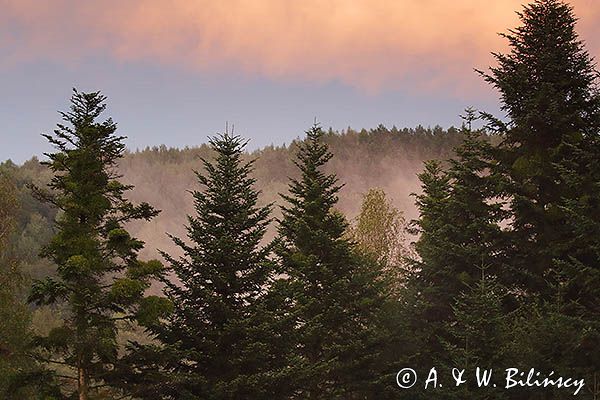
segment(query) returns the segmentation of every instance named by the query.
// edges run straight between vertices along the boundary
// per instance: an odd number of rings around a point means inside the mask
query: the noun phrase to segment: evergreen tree
[[[283,196],[288,203],[283,209],[283,217],[279,223],[278,249],[281,271],[286,277],[284,291],[290,302],[290,312],[295,329],[290,335],[292,346],[293,377],[296,387],[292,398],[313,399],[338,399],[377,398],[377,390],[372,383],[378,378],[374,363],[378,350],[377,317],[383,302],[382,288],[377,265],[360,255],[353,243],[346,238],[345,233],[348,226],[343,216],[333,208],[337,201],[337,194],[341,187],[334,174],[327,174],[322,170],[332,156],[324,139],[324,133],[316,124],[307,133],[307,138],[299,144],[296,164],[302,176],[291,181],[288,195]]]
[[[491,74],[483,74],[486,80],[500,91],[503,109],[509,117],[502,142],[496,152],[498,170],[508,178],[504,196],[510,200],[512,223],[512,247],[509,251],[514,254],[512,275],[516,284],[529,293],[540,293],[550,299],[553,295],[552,286],[558,283],[549,274],[555,260],[565,261],[584,246],[570,246],[574,235],[571,214],[573,202],[586,208],[586,213],[598,222],[598,169],[591,160],[597,160],[600,128],[600,93],[598,89],[598,71],[575,30],[576,21],[571,6],[559,0],[538,0],[526,6],[519,15],[522,25],[504,35],[511,45],[509,54],[494,54],[499,65],[491,69]],[[575,180],[566,179],[564,170],[570,170]]]
[[[162,275],[163,267],[159,261],[142,262],[137,257],[144,243],[130,236],[123,225],[134,220],[149,220],[159,212],[146,203],[134,205],[123,196],[133,187],[120,183],[114,167],[124,151],[123,138],[115,135],[116,125],[110,118],[100,123],[96,121],[105,108],[105,97],[99,93],[81,93],[74,90],[70,112],[61,114],[66,124],[59,124],[53,135],[44,135],[58,151],[48,155],[49,160],[46,164],[54,174],[47,191],[34,187],[37,194],[60,210],[56,222],[57,232],[42,253],[57,265],[57,278],[48,278],[34,282],[29,299],[34,304],[63,305],[69,315],[60,326],[51,330],[48,335],[36,339],[40,360],[60,367],[66,389],[75,381],[74,395],[81,400],[88,400],[98,388],[105,386],[103,378],[113,367],[119,356],[117,341],[118,321],[137,321],[145,325],[161,315],[169,306],[163,298],[144,295],[152,279]]]
[[[448,176],[444,171],[440,162],[432,160],[425,162],[424,171],[418,175],[422,185],[422,193],[416,196],[416,203],[420,213],[418,221],[412,221],[411,233],[420,235],[415,244],[416,257],[411,262],[412,266],[408,284],[407,315],[414,343],[408,348],[413,348],[409,365],[416,365],[424,372],[433,366],[433,356],[444,350],[438,338],[444,323],[450,318],[449,301],[444,292],[444,285],[448,279],[445,267],[446,244],[450,234],[450,228],[445,210],[449,200],[450,184]],[[409,393],[408,397],[414,397],[415,393]],[[396,336],[403,334],[399,331]]]
[[[510,324],[513,316],[504,312],[504,299],[506,291],[495,279],[486,275],[486,266],[481,266],[481,278],[456,297],[452,306],[454,318],[454,323],[449,326],[449,340],[443,343],[448,356],[448,363],[443,367],[445,371],[452,371],[453,367],[465,371],[463,377],[467,381],[458,387],[454,385],[447,385],[444,389],[444,398],[453,399],[505,399],[507,394],[503,388],[485,387],[479,387],[476,377],[477,368],[484,370],[500,371],[504,368],[516,366],[508,361],[508,348],[513,339]]]
[[[426,163],[425,170],[419,177],[423,184],[423,193],[415,197],[421,215],[414,223],[414,233],[420,235],[415,245],[418,258],[414,259],[413,273],[409,282],[414,298],[411,303],[414,310],[411,319],[423,343],[420,347],[424,349],[419,362],[427,369],[438,359],[445,357],[444,342],[451,341],[450,326],[454,324],[456,318],[453,307],[459,296],[479,280],[481,266],[486,265],[490,274],[496,276],[502,273],[504,265],[501,249],[501,230],[498,223],[506,217],[501,203],[493,201],[501,181],[499,177],[488,172],[493,168],[493,162],[490,158],[490,144],[480,137],[481,132],[472,131],[471,124],[474,119],[474,111],[468,110],[467,123],[463,128],[465,138],[463,144],[456,149],[456,158],[449,161],[449,166],[445,171],[439,162]]]
[[[174,237],[174,241],[184,254],[180,258],[164,254],[171,267],[176,279],[167,282],[166,296],[174,303],[175,310],[165,323],[153,326],[151,331],[160,342],[158,346],[139,346],[132,360],[145,368],[127,383],[137,385],[136,395],[143,398],[186,399],[263,399],[280,398],[285,385],[276,377],[285,360],[276,358],[281,352],[282,330],[277,324],[279,320],[277,302],[268,292],[273,282],[273,262],[268,259],[272,246],[261,246],[270,219],[271,205],[258,206],[260,192],[254,189],[255,181],[252,175],[254,161],[244,162],[244,143],[240,137],[224,134],[209,140],[215,155],[213,162],[202,159],[205,172],[196,174],[203,190],[193,192],[196,215],[188,217],[188,241]],[[154,376],[159,380],[153,383]]]
[[[553,332],[565,332],[559,351],[547,351],[536,330],[532,329],[533,338],[528,341],[539,346],[538,354],[545,354],[551,363],[585,372],[590,383],[593,379],[594,368],[600,361],[600,333],[598,324],[600,269],[600,170],[597,165],[600,155],[600,94],[597,68],[575,31],[576,19],[570,5],[558,0],[538,0],[524,8],[520,16],[522,25],[506,34],[511,48],[509,54],[496,54],[498,65],[485,78],[499,90],[509,122],[504,131],[504,139],[495,153],[497,173],[504,175],[508,183],[503,194],[510,201],[511,223],[506,252],[513,255],[511,262],[513,282],[530,300],[544,320],[543,327],[552,324]],[[579,354],[572,359],[569,354]]]
[[[510,333],[508,340],[504,340],[502,344],[511,367],[518,368],[526,371],[533,366],[537,370],[547,374],[553,371],[557,374],[585,379],[585,387],[578,396],[585,398],[595,398],[598,394],[598,387],[594,388],[594,382],[595,364],[592,358],[597,357],[593,348],[597,343],[590,339],[589,326],[583,321],[576,317],[572,317],[564,313],[565,304],[559,297],[550,302],[537,296],[533,299],[529,299],[511,313],[510,318],[506,318],[507,328]],[[511,392],[511,398],[540,400],[553,399],[561,399],[572,396],[572,392],[565,388],[523,388]]]

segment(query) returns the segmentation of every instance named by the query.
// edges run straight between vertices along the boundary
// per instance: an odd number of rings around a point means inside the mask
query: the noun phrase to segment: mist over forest
[[[449,159],[463,138],[458,129],[428,128],[420,127],[399,129],[380,126],[370,130],[334,132],[330,130],[326,137],[334,156],[325,169],[328,173],[335,173],[344,185],[337,208],[350,219],[357,215],[364,195],[371,188],[382,188],[395,206],[404,213],[407,220],[418,216],[411,193],[419,193],[420,185],[417,175],[423,168],[423,162],[430,159]],[[132,232],[147,243],[145,250],[149,256],[157,256],[153,249],[172,250],[173,244],[164,231],[179,237],[185,236],[186,215],[193,215],[193,200],[189,191],[199,189],[194,171],[201,170],[200,157],[210,159],[212,155],[208,145],[193,148],[177,149],[160,146],[126,154],[118,169],[124,176],[124,181],[135,186],[129,197],[136,202],[147,201],[162,211],[151,223],[133,224]],[[261,204],[272,203],[281,205],[281,193],[287,193],[288,178],[297,178],[298,172],[293,163],[297,144],[293,143],[288,146],[271,146],[248,153],[247,160],[256,159],[254,176],[262,193],[260,197]],[[277,205],[272,216],[278,218],[281,214]],[[274,228],[266,235],[266,239],[273,239]]]
[[[350,221],[357,215],[364,195],[371,188],[383,189],[394,206],[404,213],[404,218],[408,221],[417,217],[414,197],[410,194],[420,192],[420,183],[417,175],[423,168],[423,162],[432,159],[446,160],[453,156],[453,150],[464,139],[460,130],[453,127],[446,129],[440,127],[388,128],[381,125],[373,129],[357,131],[350,129],[340,132],[329,130],[325,137],[334,156],[325,168],[327,172],[336,174],[343,185],[337,207]],[[158,250],[175,251],[175,246],[167,233],[184,238],[187,216],[193,214],[193,201],[190,191],[202,189],[198,183],[194,171],[202,171],[201,158],[211,159],[213,154],[208,145],[203,145],[181,149],[162,146],[127,152],[119,162],[118,172],[123,175],[123,182],[134,185],[134,189],[127,195],[133,202],[147,202],[161,211],[159,215],[149,222],[134,222],[130,225],[131,233],[147,243],[141,254],[145,257],[159,257]],[[261,191],[260,204],[275,203],[273,218],[280,218],[281,193],[287,193],[289,178],[297,177],[298,172],[293,163],[297,142],[284,146],[269,146],[246,154],[246,160],[256,159],[253,175],[257,181],[255,186]],[[50,180],[50,172],[39,162],[44,160],[44,156],[31,158],[19,167],[7,161],[1,167],[13,170],[15,175],[20,177],[18,184],[25,199],[18,230],[25,238],[30,231],[32,236],[26,241],[40,242],[33,248],[38,250],[51,231],[50,219],[54,214],[50,209],[36,210],[41,205],[29,195],[27,185],[33,183],[43,186]],[[273,223],[264,239],[271,240],[274,234]],[[39,276],[45,273],[30,266],[33,276]]]

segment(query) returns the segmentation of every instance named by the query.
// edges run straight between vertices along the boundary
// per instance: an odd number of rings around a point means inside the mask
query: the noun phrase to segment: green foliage
[[[114,280],[110,290],[110,294],[111,300],[121,304],[130,304],[139,300],[143,295],[146,285],[143,281],[126,278],[119,278]]]
[[[465,140],[456,150],[456,158],[449,160],[447,168],[443,168],[441,163],[433,161],[426,164],[424,172],[418,176],[422,182],[422,193],[416,196],[420,216],[413,224],[413,233],[420,235],[414,246],[418,256],[412,262],[413,266],[409,284],[408,304],[413,310],[409,317],[411,331],[415,333],[414,346],[418,349],[413,356],[413,361],[423,369],[438,365],[464,368],[468,366],[454,365],[462,347],[465,361],[481,359],[491,363],[497,359],[494,354],[488,354],[484,345],[464,350],[464,341],[469,331],[464,325],[474,324],[473,329],[480,330],[481,339],[485,338],[484,323],[494,326],[493,314],[497,316],[501,310],[501,306],[492,296],[481,277],[482,268],[495,277],[501,279],[509,268],[503,252],[503,238],[500,223],[508,216],[498,195],[504,181],[501,176],[492,172],[496,162],[492,156],[492,146],[486,139],[484,133],[471,130],[476,118],[475,112],[468,108],[463,129]],[[467,320],[467,305],[470,301],[475,308],[472,317],[480,320]],[[467,392],[454,392],[467,396],[468,389],[464,388]],[[497,342],[491,349],[497,350]],[[476,290],[477,285],[484,285]]]
[[[373,130],[360,132],[351,130],[337,134],[328,133],[322,138],[337,153],[341,155],[324,166],[326,171],[336,170],[350,180],[339,205],[342,210],[353,213],[355,206],[353,198],[364,192],[365,182],[377,184],[389,190],[397,167],[411,172],[414,160],[450,155],[452,144],[460,141],[461,133],[453,129],[445,131],[440,128],[390,129],[380,126]],[[36,158],[19,167],[7,161],[0,167],[14,178],[18,199],[22,206],[17,212],[15,233],[10,240],[10,251],[19,262],[19,268],[35,279],[30,299],[38,306],[33,313],[36,332],[44,336],[70,315],[68,302],[69,292],[57,273],[57,267],[52,260],[37,257],[43,245],[48,244],[56,231],[52,224],[58,211],[50,202],[40,202],[32,196],[29,186],[42,187],[52,179],[52,171],[49,166],[40,164]],[[180,150],[161,148],[151,149],[131,154],[126,152],[112,171],[126,174],[127,181],[136,183],[136,190],[130,193],[132,198],[149,198],[159,202],[166,212],[157,225],[171,227],[180,220],[184,196],[172,194],[182,192],[190,185],[193,174],[186,173],[196,162],[198,155],[210,156],[208,145],[197,148]],[[288,176],[297,176],[291,156],[300,142],[287,147],[269,147],[250,154],[241,154],[244,161],[259,155],[253,175],[257,178],[256,186],[263,189],[262,202],[277,200],[277,193],[284,190]],[[158,261],[142,262],[130,261],[126,271],[118,276],[138,280],[158,274],[162,268]],[[106,220],[103,231],[111,235],[114,252],[127,250],[128,236],[119,234],[120,227],[118,221]],[[170,308],[170,304],[158,304],[160,311],[149,308],[147,321],[142,299],[135,314],[136,321],[150,327]],[[72,274],[85,265],[93,267],[88,258],[75,258],[60,267],[61,271]],[[116,193],[124,191],[127,187],[114,179],[108,179],[107,189]],[[277,374],[260,380],[281,382],[283,392],[286,373]],[[264,308],[276,310],[280,301],[273,293]],[[381,174],[380,164],[371,163],[374,156],[388,164],[389,174]],[[125,336],[145,344],[149,340],[138,333],[126,332]],[[128,232],[140,232],[141,223],[127,224]],[[266,317],[258,326],[266,330],[273,320]],[[140,233],[157,245],[158,236]],[[127,315],[117,310],[114,315],[117,319]],[[389,316],[396,315],[396,310],[388,307]],[[70,244],[78,245],[80,238],[75,237]],[[153,361],[147,359],[146,372]],[[164,190],[156,192],[157,182]],[[65,381],[64,388],[72,387],[70,382]],[[407,171],[406,179],[413,179]],[[272,319],[280,318],[273,312]],[[353,159],[351,165],[344,159]],[[123,328],[130,330],[128,322]],[[140,243],[129,242],[136,247]]]
[[[462,137],[460,130],[454,128],[444,129],[439,127],[387,128],[381,125],[373,129],[357,130],[350,129],[325,135],[324,140],[337,156],[325,166],[327,172],[335,171],[346,184],[337,207],[348,215],[356,215],[359,211],[361,196],[371,187],[380,187],[394,200],[395,206],[409,213],[414,207],[407,195],[418,186],[416,175],[423,160],[452,157],[454,146],[460,144]],[[146,250],[154,254],[153,249],[160,248],[169,251],[176,251],[176,247],[162,231],[167,231],[181,236],[186,234],[181,227],[186,223],[185,214],[192,212],[192,205],[187,196],[178,195],[194,185],[197,179],[193,172],[197,165],[198,157],[210,157],[210,147],[204,144],[197,147],[178,149],[161,146],[133,152],[126,151],[116,166],[116,171],[123,176],[125,181],[135,185],[135,189],[128,192],[129,199],[149,201],[162,211],[151,224],[134,223],[127,226],[130,233],[147,241]],[[38,187],[44,187],[52,177],[52,171],[35,157],[19,166],[8,161],[0,165],[0,169],[9,171],[14,178],[21,207],[16,223],[15,234],[11,240],[15,258],[19,260],[24,273],[36,279],[55,275],[57,267],[48,260],[38,257],[41,247],[48,243],[54,232],[53,222],[57,210],[48,203],[38,201],[28,188],[32,184]],[[293,156],[299,142],[294,142],[288,146],[270,146],[242,155],[245,160],[256,159],[253,176],[257,179],[256,186],[262,192],[260,204],[281,203],[279,193],[286,190],[288,177],[296,177],[298,173],[293,163]],[[270,228],[265,235],[270,240],[275,234],[275,228]],[[279,209],[275,208],[272,215],[280,217]]]
[[[5,174],[0,174],[0,319],[2,323],[0,327],[0,395],[5,396],[11,381],[24,362],[23,350],[27,343],[29,325],[29,314],[26,308],[19,302],[18,291],[20,283],[20,274],[16,267],[16,263],[8,257],[6,249],[8,240],[14,226],[14,217],[17,205],[15,195],[15,187]]]
[[[16,207],[17,207],[15,195],[15,189],[13,184],[5,174],[0,174],[0,242],[0,249],[3,256],[5,253],[5,247],[11,232],[14,226],[14,216]]]
[[[141,274],[137,254],[143,245],[141,241],[131,238],[123,225],[137,219],[150,219],[159,213],[147,204],[134,205],[124,198],[124,193],[133,187],[119,184],[114,170],[117,161],[124,153],[123,138],[115,135],[116,125],[109,119],[103,122],[95,121],[105,109],[105,97],[98,93],[81,93],[74,91],[70,112],[61,114],[66,124],[59,124],[53,135],[44,135],[57,151],[48,155],[49,161],[45,163],[54,174],[46,190],[36,186],[33,193],[60,210],[56,220],[57,231],[43,250],[42,254],[57,265],[57,277],[38,280],[33,283],[29,301],[38,304],[61,305],[66,311],[66,318],[61,324],[35,340],[38,359],[51,365],[59,366],[66,379],[77,382],[76,387],[62,386],[65,392],[75,391],[81,399],[88,399],[102,385],[104,377],[114,366],[118,353],[116,320],[135,320],[144,292],[150,285],[152,278],[161,278],[163,268],[152,268],[150,274]]]
[[[489,388],[480,388],[472,377],[476,368],[496,370],[516,366],[512,363],[516,357],[509,361],[508,348],[514,341],[514,332],[510,329],[513,318],[513,314],[507,314],[503,308],[506,295],[506,289],[497,283],[496,279],[488,277],[485,273],[486,268],[481,267],[481,278],[472,285],[468,287],[454,299],[453,309],[454,321],[450,325],[448,338],[443,342],[444,350],[448,355],[447,362],[444,366],[446,371],[450,371],[454,368],[464,369],[471,379],[459,387],[447,387],[444,396],[450,399],[502,399],[507,397],[507,393],[503,389]],[[527,363],[521,367],[526,368]]]
[[[174,312],[173,303],[168,298],[157,296],[147,296],[140,300],[139,308],[136,315],[136,319],[139,324],[144,327],[150,328],[160,322],[161,319],[166,318]]]
[[[493,263],[500,229],[497,224],[503,217],[501,204],[491,203],[487,200],[493,198],[497,183],[492,175],[486,174],[491,166],[485,155],[488,144],[479,139],[474,135],[468,135],[463,145],[457,149],[457,159],[451,161],[448,171],[442,171],[440,163],[432,162],[427,165],[424,173],[420,175],[423,182],[423,194],[417,196],[417,202],[420,212],[420,219],[414,222],[417,233],[421,234],[416,244],[416,249],[420,257],[415,263],[416,271],[414,284],[424,288],[435,287],[441,296],[436,302],[446,310],[442,314],[449,311],[450,299],[462,291],[467,283],[476,282],[480,265]],[[499,273],[496,264],[493,273]]]
[[[575,31],[576,20],[570,5],[558,0],[537,0],[526,6],[520,14],[522,25],[504,35],[511,47],[508,54],[495,54],[499,66],[491,68],[491,74],[484,74],[485,79],[500,91],[504,108],[510,120],[504,131],[503,139],[494,156],[499,161],[496,170],[506,176],[507,182],[503,195],[509,200],[512,217],[511,225],[514,259],[513,281],[532,294],[540,293],[547,298],[554,296],[552,286],[556,284],[549,273],[555,260],[566,261],[579,246],[565,246],[575,235],[570,205],[593,193],[593,198],[597,198],[598,167],[590,165],[590,160],[598,155],[598,133],[600,129],[600,93],[598,89],[598,72],[592,59]],[[586,211],[598,216],[598,209],[593,206]],[[565,174],[576,179],[571,181]]]
[[[195,174],[203,189],[193,192],[196,214],[188,217],[188,241],[172,237],[183,252],[183,257],[176,258],[164,253],[174,273],[173,281],[166,282],[166,293],[169,303],[159,298],[147,298],[143,303],[138,316],[141,325],[147,326],[161,346],[133,344],[129,355],[130,365],[122,386],[139,398],[190,399],[263,399],[279,397],[285,387],[277,377],[278,369],[283,368],[285,360],[278,358],[283,338],[277,315],[279,308],[277,299],[267,292],[273,282],[274,265],[268,258],[271,246],[260,247],[270,220],[271,205],[257,206],[260,191],[254,190],[255,180],[252,176],[253,161],[247,162],[242,158],[245,144],[238,136],[225,134],[209,140],[215,156],[213,160],[202,159],[204,172]],[[160,324],[151,321],[171,308],[173,313]],[[151,270],[156,266],[148,264],[135,271]]]
[[[407,243],[408,239],[406,235],[407,226],[402,213],[390,201],[382,189],[370,189],[363,197],[360,213],[356,218],[350,229],[350,235],[361,250],[374,257],[383,267],[383,272],[398,296],[406,282],[407,269],[406,260],[410,253]]]
[[[139,261],[131,265],[125,274],[130,278],[136,280],[142,279],[147,277],[156,276],[161,274],[163,270],[163,266],[161,262],[157,260],[151,260],[147,261]]]
[[[36,382],[24,378],[28,376],[47,375],[39,365],[29,358],[27,353],[31,335],[31,318],[30,311],[23,302],[22,293],[25,280],[19,265],[13,256],[10,242],[19,212],[18,195],[17,187],[7,173],[0,171],[0,322],[0,387],[0,397],[8,399],[17,399],[26,398],[35,399],[40,398],[51,390],[52,381],[51,377],[42,382]]]
[[[11,175],[11,182],[0,180],[0,317],[6,322],[0,328],[0,397],[60,399],[79,391],[80,398],[111,398],[125,394],[148,399],[237,399],[296,398],[300,399],[431,398],[427,393],[389,391],[396,366],[418,368],[529,367],[587,379],[586,396],[598,397],[596,365],[600,365],[600,168],[600,96],[595,65],[575,32],[576,20],[570,6],[558,0],[536,0],[519,13],[522,25],[504,35],[510,46],[508,54],[495,54],[498,65],[482,76],[500,91],[507,122],[482,114],[499,135],[471,129],[477,114],[469,108],[463,129],[403,129],[378,127],[369,131],[325,132],[315,125],[304,139],[286,147],[270,147],[245,155],[243,140],[226,134],[194,149],[155,148],[127,154],[111,120],[95,122],[105,108],[103,95],[74,93],[72,111],[62,115],[67,122],[46,138],[58,148],[43,166],[35,158],[19,168],[10,162],[0,164],[0,173]],[[158,213],[146,203],[136,205],[124,198],[133,187],[120,182],[117,170],[142,184],[136,196],[154,195],[172,210],[162,222],[176,225],[186,201],[181,195],[196,179],[204,188],[193,193],[195,214],[188,217],[187,238],[171,237],[182,257],[164,254],[174,272],[173,280],[164,280],[167,297],[145,296],[153,278],[163,279],[164,268],[158,260],[140,261],[138,255],[145,245],[129,232]],[[409,267],[400,269],[405,255],[402,215],[380,189],[366,193],[360,211],[355,200],[367,186],[410,188],[415,163],[425,159],[450,159],[427,162],[419,177],[423,191],[415,197],[419,214],[410,231],[418,237]],[[30,315],[20,298],[21,270],[35,276],[29,300],[36,305],[53,307],[34,311],[48,327],[35,340],[38,359],[58,366],[49,372],[24,357],[30,331]],[[439,393],[445,398],[490,398],[545,399],[564,398],[564,392],[515,390],[509,394],[466,386]],[[258,181],[264,189],[263,200],[272,201],[283,188],[292,176],[273,245],[262,246],[268,237],[271,206],[260,206]],[[143,327],[152,337],[134,338],[122,358],[119,331],[130,326]],[[389,291],[381,273],[396,275],[392,302],[384,297]],[[78,383],[77,388],[65,381],[62,392],[50,383],[59,375]],[[204,173],[187,173],[202,155]],[[338,208],[358,216],[351,228]],[[32,186],[45,203],[36,202],[26,187]],[[344,197],[335,170],[348,184]],[[49,311],[65,317],[64,323],[47,317]],[[46,262],[36,257],[44,242]],[[50,191],[37,189],[49,181]]]
[[[294,392],[291,398],[361,398],[365,396],[375,396],[380,387],[376,387],[378,346],[379,334],[377,330],[379,314],[384,300],[378,265],[360,256],[353,245],[344,235],[348,225],[342,215],[334,210],[340,188],[335,175],[324,173],[323,168],[332,156],[323,140],[324,133],[317,125],[307,132],[307,139],[299,145],[296,164],[301,174],[300,178],[291,180],[289,194],[283,196],[289,205],[283,208],[283,218],[279,221],[278,254],[281,272],[286,278],[280,289],[291,304],[289,314],[293,321],[294,330],[290,333],[293,366]]]
[[[522,25],[506,35],[511,47],[510,53],[495,55],[499,64],[486,78],[500,91],[510,122],[504,134],[505,138],[494,154],[498,162],[495,170],[507,178],[503,196],[509,200],[511,225],[506,237],[513,267],[512,282],[532,305],[537,326],[548,331],[542,334],[535,326],[524,324],[529,333],[524,334],[533,351],[525,353],[536,357],[535,362],[560,365],[563,370],[577,371],[592,383],[600,359],[598,322],[599,318],[600,240],[600,171],[597,165],[600,153],[600,106],[599,75],[595,64],[575,31],[576,19],[571,6],[559,0],[538,0],[527,6],[520,15]],[[551,349],[549,343],[561,343]]]
[[[526,6],[520,15],[523,24],[506,35],[511,48],[509,54],[495,54],[498,64],[485,78],[499,89],[509,120],[505,125],[484,114],[489,123],[500,129],[501,141],[497,147],[477,139],[470,129],[473,112],[469,111],[466,138],[445,170],[437,163],[429,163],[421,177],[424,192],[416,198],[420,213],[415,227],[420,236],[416,244],[415,274],[410,284],[415,296],[411,303],[416,312],[413,318],[422,351],[414,354],[423,366],[438,362],[448,365],[462,358],[464,363],[483,362],[559,371],[593,381],[598,358],[598,249],[600,182],[597,163],[599,153],[600,99],[597,83],[598,72],[574,30],[576,20],[569,5],[557,0],[538,0]],[[513,391],[509,398],[562,398],[563,392]],[[459,396],[471,398],[486,397],[489,393],[473,393],[466,385]],[[490,280],[483,279],[476,285],[478,267],[491,275]],[[497,346],[490,349],[489,339]]]

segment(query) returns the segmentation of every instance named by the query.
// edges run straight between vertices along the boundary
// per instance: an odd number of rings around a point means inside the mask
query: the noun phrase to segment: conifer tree
[[[437,338],[445,322],[450,318],[449,300],[444,291],[444,285],[448,279],[448,272],[445,267],[446,255],[448,251],[445,247],[450,236],[450,227],[447,217],[446,210],[449,199],[450,184],[448,176],[444,171],[440,162],[432,160],[425,163],[424,171],[418,175],[422,185],[422,193],[416,196],[416,203],[419,210],[419,220],[413,221],[412,233],[419,234],[419,238],[415,244],[416,257],[413,261],[412,273],[409,282],[410,293],[412,297],[409,301],[409,308],[413,309],[415,313],[410,314],[411,328],[415,333],[414,338],[418,343],[413,346],[418,352],[415,357],[424,369],[432,365],[432,355],[441,351],[442,347]]]
[[[254,161],[244,162],[245,142],[239,137],[227,133],[210,139],[210,144],[215,155],[214,161],[202,159],[204,171],[195,173],[202,189],[193,192],[196,215],[188,216],[188,240],[172,237],[184,255],[180,257],[164,254],[172,269],[175,279],[167,282],[166,294],[175,306],[173,314],[163,323],[155,325],[150,330],[161,344],[157,346],[139,346],[131,360],[141,366],[140,372],[127,383],[138,386],[134,393],[139,397],[153,399],[264,399],[281,398],[285,385],[277,377],[285,360],[276,358],[281,353],[282,329],[277,325],[279,320],[277,302],[268,292],[273,282],[273,262],[269,260],[271,245],[261,245],[270,219],[271,205],[259,206],[260,192],[254,188],[256,182],[252,175]]]
[[[291,335],[295,390],[292,397],[304,399],[338,399],[376,398],[377,392],[372,383],[379,377],[375,371],[374,359],[378,351],[377,318],[383,299],[378,267],[360,255],[355,246],[345,235],[348,225],[343,216],[334,209],[340,188],[335,175],[325,173],[323,169],[332,156],[324,139],[324,132],[316,124],[307,133],[306,139],[300,143],[295,163],[301,174],[300,178],[291,180],[288,195],[283,196],[288,205],[283,208],[283,216],[279,224],[278,249],[281,271],[286,277],[284,290],[290,301],[290,312],[295,328]]]
[[[598,157],[600,122],[600,93],[598,89],[598,71],[575,30],[576,20],[571,6],[559,0],[536,0],[519,13],[522,25],[503,35],[510,43],[510,52],[506,54],[494,54],[499,65],[483,76],[501,93],[502,107],[509,118],[509,124],[505,126],[503,140],[495,154],[498,170],[508,178],[504,195],[510,202],[512,218],[512,247],[509,251],[514,254],[512,277],[521,288],[531,294],[540,293],[548,299],[554,296],[552,287],[558,283],[551,273],[555,260],[565,261],[580,251],[583,247],[569,245],[574,235],[572,207],[575,203],[586,209],[585,213],[598,221],[598,170],[591,160]]]
[[[508,361],[507,349],[513,341],[510,329],[512,315],[506,313],[504,309],[504,299],[506,295],[506,289],[493,278],[486,274],[487,266],[481,265],[481,278],[466,287],[464,291],[455,298],[452,306],[454,322],[449,327],[449,339],[443,342],[445,351],[449,355],[447,364],[443,366],[444,370],[451,371],[454,367],[464,371],[463,377],[467,381],[460,386],[446,385],[443,398],[454,399],[502,399],[507,398],[506,390],[495,387],[479,387],[476,377],[477,367],[482,371],[489,370],[496,371],[516,365]]]
[[[423,184],[423,193],[416,196],[420,217],[414,223],[414,233],[420,235],[414,246],[418,256],[414,261],[414,272],[409,282],[414,295],[413,304],[415,311],[412,317],[416,329],[422,332],[419,336],[423,342],[422,348],[428,350],[423,353],[422,364],[432,364],[435,358],[445,354],[443,342],[450,340],[449,326],[455,322],[453,306],[460,295],[479,280],[481,266],[486,265],[490,274],[496,276],[502,273],[504,266],[501,243],[502,237],[499,222],[506,218],[501,203],[493,201],[501,181],[498,176],[489,174],[494,161],[490,159],[490,144],[481,137],[481,132],[473,131],[470,126],[474,119],[474,111],[468,110],[463,132],[465,136],[463,144],[456,149],[456,158],[449,161],[449,166],[445,171],[439,162],[426,163],[425,170],[419,177]]]
[[[74,90],[70,112],[61,113],[65,124],[59,124],[53,135],[44,135],[58,151],[47,155],[49,159],[46,164],[54,174],[47,191],[39,188],[34,188],[39,197],[60,209],[56,222],[57,232],[42,253],[57,265],[57,278],[47,278],[33,283],[29,299],[32,303],[63,306],[68,315],[61,325],[51,330],[48,335],[35,339],[41,361],[60,367],[65,389],[74,386],[74,396],[81,400],[90,399],[99,387],[104,387],[103,377],[113,368],[119,356],[117,341],[118,321],[137,321],[143,324],[149,323],[166,311],[168,304],[159,297],[144,295],[152,279],[162,276],[163,268],[159,261],[140,261],[137,254],[143,247],[143,242],[131,236],[123,226],[130,221],[152,219],[158,212],[145,202],[135,206],[123,196],[133,187],[121,183],[115,171],[116,163],[124,151],[123,137],[115,136],[116,124],[110,119],[98,123],[97,119],[105,109],[105,97],[98,92],[82,93]]]

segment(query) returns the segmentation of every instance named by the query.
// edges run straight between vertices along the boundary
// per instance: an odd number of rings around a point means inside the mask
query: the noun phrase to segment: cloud
[[[0,0],[0,51],[3,66],[47,60],[73,66],[91,57],[109,57],[119,62],[145,62],[215,74],[240,73],[252,77],[265,77],[272,80],[310,82],[336,81],[369,91],[404,88],[435,90],[441,87],[459,92],[470,89],[480,81],[472,72],[473,67],[484,68],[494,62],[488,53],[505,49],[506,45],[496,34],[518,24],[514,11],[520,9],[521,0],[453,0],[233,0],[223,1],[201,0],[115,0],[93,1],[58,0],[43,2],[35,0]],[[572,2],[581,21],[580,30],[594,55],[599,54],[600,44],[596,38],[600,36],[600,3],[595,0],[577,0]]]

